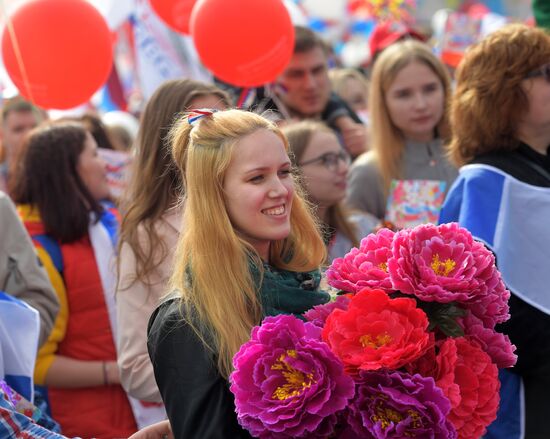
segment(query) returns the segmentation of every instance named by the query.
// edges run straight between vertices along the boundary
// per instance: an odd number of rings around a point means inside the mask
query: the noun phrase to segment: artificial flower
[[[351,251],[342,258],[336,258],[327,270],[326,274],[328,282],[332,287],[348,292],[355,293],[366,287],[373,289],[381,289],[389,292],[393,291],[391,282],[388,274],[387,265],[388,258],[392,255],[391,246],[394,235],[393,231],[384,228],[380,230],[375,234],[371,234],[361,240],[361,244],[359,248],[352,248]]]
[[[459,324],[463,327],[466,338],[473,340],[488,354],[492,361],[499,368],[506,368],[514,366],[518,358],[514,353],[516,348],[511,342],[508,336],[498,332],[493,329],[485,327],[482,321],[474,315],[468,315],[463,318],[459,319]]]
[[[482,437],[488,425],[495,420],[499,402],[499,393],[500,383],[498,379],[498,369],[492,362],[490,357],[475,343],[463,337],[447,339],[441,342],[436,360],[437,364],[434,379],[451,403],[451,411],[448,417],[457,430],[459,439],[469,439]]]
[[[383,370],[378,372],[368,371],[361,371],[356,381],[356,393],[345,414],[347,423],[358,438],[397,438],[414,437],[426,439],[452,439],[457,437],[455,429],[452,424],[447,418],[451,407],[450,403],[431,377],[423,377],[418,374],[412,375],[404,372]],[[348,433],[348,437],[353,436]]]
[[[234,358],[235,371],[230,375],[231,389],[235,397],[235,403],[239,423],[256,437],[265,438],[319,438],[331,436],[337,420],[337,413],[346,407],[348,401],[354,394],[353,380],[344,373],[343,365],[331,351],[327,344],[320,340],[320,328],[289,315],[281,315],[274,317],[267,317],[261,326],[253,329],[250,341],[244,344]]]
[[[388,268],[393,287],[403,293],[413,295],[424,301],[446,303],[452,302],[473,304],[478,303],[491,294],[494,300],[491,307],[486,307],[486,311],[497,313],[494,318],[498,320],[503,317],[504,309],[507,313],[506,295],[493,293],[496,291],[501,292],[504,288],[499,273],[496,268],[493,254],[482,244],[474,240],[471,234],[455,222],[436,226],[429,224],[418,226],[413,229],[404,229],[395,235],[392,245],[392,255],[388,261]]]
[[[350,299],[347,295],[340,295],[334,300],[325,304],[315,306],[311,309],[303,314],[306,320],[321,328],[325,325],[326,320],[330,314],[334,309],[341,309],[345,310],[348,308]]]
[[[352,297],[347,310],[335,309],[329,316],[322,331],[322,337],[344,364],[347,370],[352,373],[357,370],[375,370],[383,368],[397,369],[421,356],[428,349],[430,342],[430,337],[427,330],[428,326],[428,320],[425,312],[416,307],[415,299],[403,298],[390,298],[383,290],[372,290],[364,289]]]

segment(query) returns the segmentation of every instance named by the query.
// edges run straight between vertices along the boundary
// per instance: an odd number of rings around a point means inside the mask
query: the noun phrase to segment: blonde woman
[[[333,91],[340,96],[361,119],[364,123],[368,123],[368,89],[369,83],[366,77],[362,73],[355,69],[351,68],[340,68],[336,69],[330,69],[329,74]]]
[[[299,170],[307,196],[313,205],[319,220],[323,228],[323,235],[328,251],[328,264],[338,257],[342,257],[353,247],[358,247],[362,238],[372,232],[379,222],[375,217],[369,214],[357,211],[350,211],[343,203],[345,197],[349,167],[352,159],[342,146],[334,132],[327,126],[320,122],[312,121],[303,121],[283,127],[283,132],[288,140],[292,154],[293,165]]]
[[[158,307],[150,319],[148,344],[157,382],[176,438],[238,438],[251,437],[237,423],[234,404],[227,380],[232,368],[232,358],[242,344],[249,339],[251,330],[264,316],[285,313],[300,314],[314,306],[328,301],[328,294],[317,290],[320,278],[318,268],[326,256],[325,247],[313,217],[294,183],[286,139],[277,127],[259,115],[238,110],[229,110],[223,112],[192,114],[176,123],[172,132],[174,158],[181,170],[185,169],[186,195],[184,217],[185,229],[179,240],[175,258],[175,271],[171,278],[172,296]]]
[[[155,380],[146,345],[146,330],[148,319],[166,291],[167,282],[170,275],[174,249],[180,233],[182,211],[178,204],[182,189],[182,179],[177,166],[170,153],[170,146],[167,137],[172,124],[179,114],[190,108],[210,107],[225,108],[229,105],[229,99],[223,91],[212,85],[188,79],[167,81],[158,88],[145,107],[137,140],[131,178],[122,208],[123,214],[120,236],[119,277],[117,287],[117,309],[119,329],[117,339],[118,361],[122,384],[129,394],[137,399],[153,402],[162,402]]]
[[[431,52],[430,48],[421,42],[410,40],[391,45],[377,59],[372,73],[369,98],[370,116],[371,150],[356,160],[350,171],[349,186],[347,199],[350,206],[373,214],[380,219],[386,219],[386,210],[392,182],[429,180],[444,183],[440,186],[446,191],[457,176],[457,169],[446,159],[443,144],[448,137],[447,120],[447,107],[450,96],[450,83],[449,76],[443,65]]]

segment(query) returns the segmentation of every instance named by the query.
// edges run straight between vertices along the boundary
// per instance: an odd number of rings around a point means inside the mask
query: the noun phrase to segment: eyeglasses
[[[544,65],[537,69],[528,73],[525,77],[525,79],[538,77],[541,76],[548,82],[550,82],[550,63]]]
[[[322,165],[326,168],[334,172],[338,170],[338,166],[340,161],[346,165],[349,165],[351,162],[351,158],[349,154],[345,150],[341,150],[339,153],[329,152],[322,155],[316,158],[298,164],[298,166],[303,166],[319,162]]]

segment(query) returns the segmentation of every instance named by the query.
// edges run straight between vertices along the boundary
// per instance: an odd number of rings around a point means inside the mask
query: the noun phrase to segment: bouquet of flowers
[[[470,439],[482,437],[488,425],[496,418],[499,401],[498,369],[515,365],[514,347],[506,336],[494,330],[496,325],[507,320],[509,295],[496,268],[493,254],[456,223],[439,225],[424,225],[395,232],[383,229],[363,239],[359,248],[354,248],[343,258],[336,259],[327,271],[328,283],[341,293],[333,302],[313,308],[305,314],[306,321],[287,315],[266,318],[234,357],[235,370],[230,377],[239,423],[254,436],[262,438],[453,438]]]

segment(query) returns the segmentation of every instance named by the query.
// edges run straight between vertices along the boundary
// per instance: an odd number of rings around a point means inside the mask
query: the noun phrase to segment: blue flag
[[[470,231],[475,238],[485,243],[495,254],[499,270],[506,285],[514,294],[546,314],[550,314],[550,233],[547,222],[550,218],[550,189],[531,185],[522,182],[494,167],[478,164],[461,167],[459,176],[450,190],[440,213],[440,223],[455,221]],[[484,439],[522,439],[524,435],[525,419],[522,382],[521,377],[507,370],[501,370],[498,375],[501,382],[501,401],[496,421],[490,425]]]
[[[24,302],[0,291],[0,372],[7,383],[15,390],[31,402],[33,401],[33,377],[38,345],[40,321],[38,312]]]

